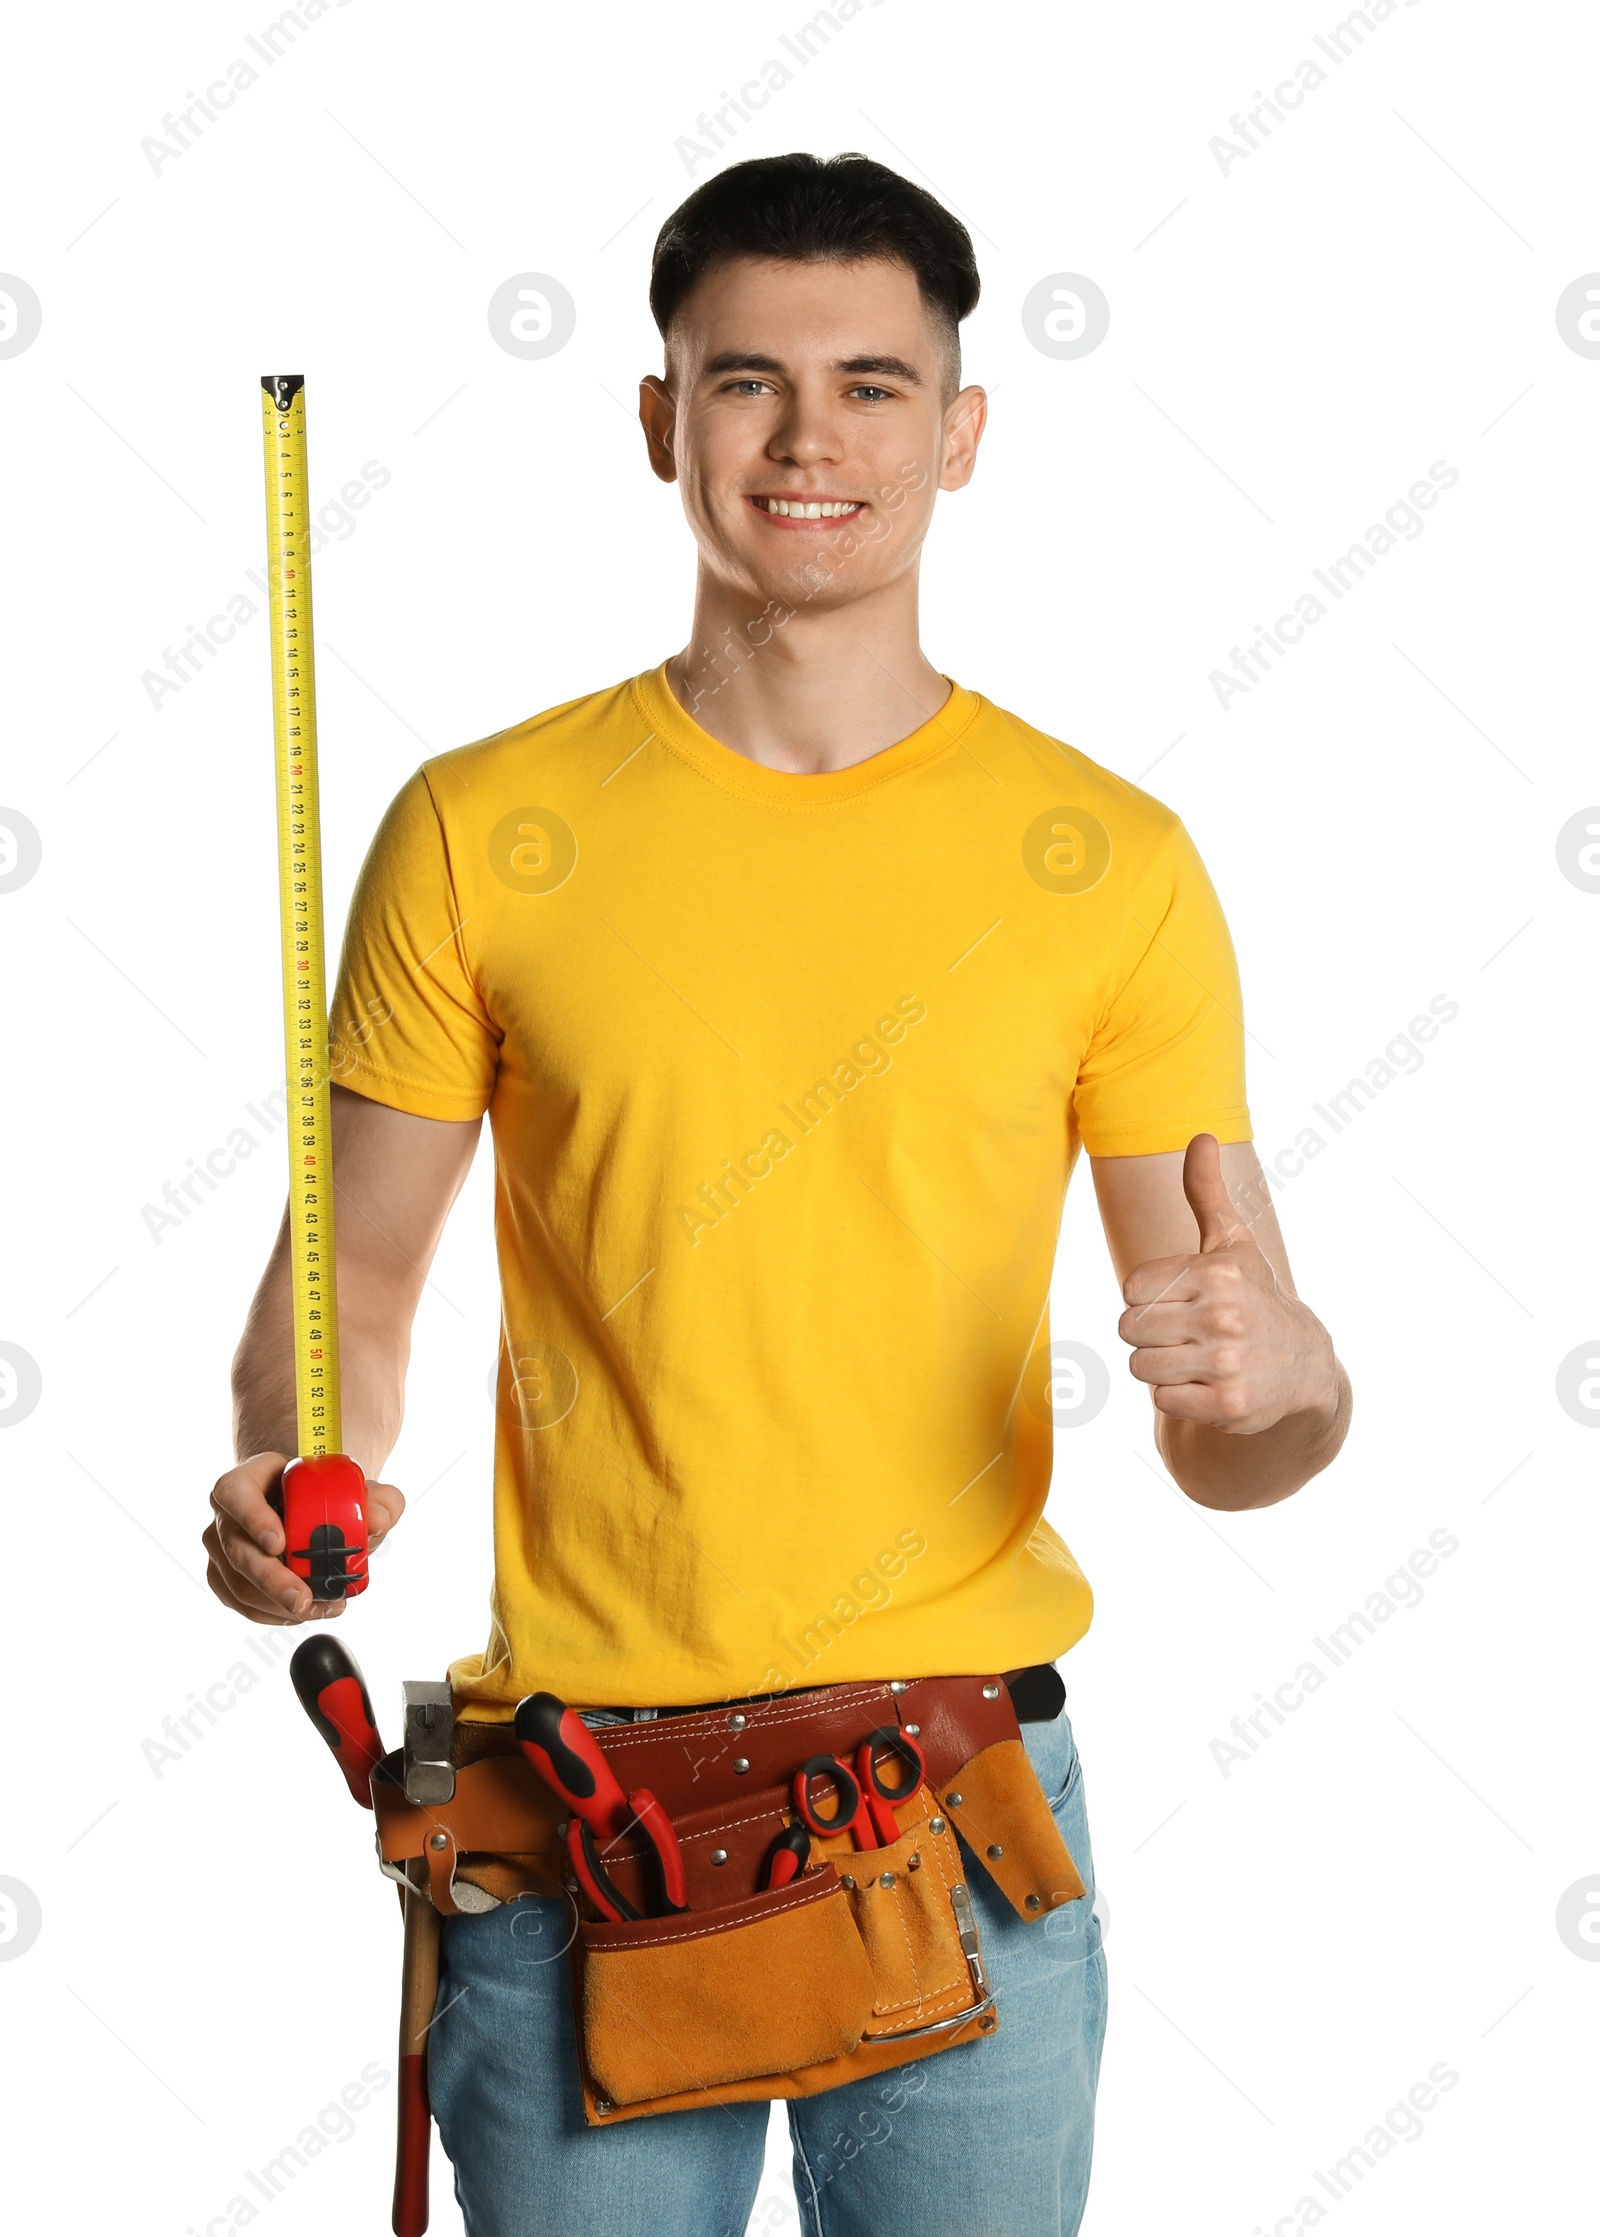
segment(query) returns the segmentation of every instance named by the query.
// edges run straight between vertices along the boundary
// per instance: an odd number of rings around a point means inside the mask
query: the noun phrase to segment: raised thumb
[[[1221,1170],[1220,1147],[1215,1136],[1206,1132],[1193,1137],[1186,1150],[1183,1168],[1184,1193],[1198,1224],[1201,1254],[1224,1248],[1241,1238],[1245,1228],[1228,1194]]]

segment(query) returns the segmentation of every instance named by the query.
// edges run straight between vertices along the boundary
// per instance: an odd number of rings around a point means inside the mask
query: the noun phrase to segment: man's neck
[[[678,702],[709,735],[755,762],[788,773],[815,774],[850,767],[890,747],[931,720],[949,696],[950,685],[921,651],[917,622],[915,573],[869,597],[835,608],[797,607],[782,624],[772,621],[750,630],[751,599],[701,575],[689,647],[667,662],[667,680]]]

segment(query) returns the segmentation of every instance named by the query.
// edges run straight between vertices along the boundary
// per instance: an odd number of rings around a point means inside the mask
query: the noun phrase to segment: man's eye
[[[870,384],[862,384],[847,392],[852,396],[869,401],[879,401],[891,395],[887,389]]]
[[[755,377],[751,377],[744,379],[736,380],[729,385],[735,393],[751,394],[768,390],[769,384]]]

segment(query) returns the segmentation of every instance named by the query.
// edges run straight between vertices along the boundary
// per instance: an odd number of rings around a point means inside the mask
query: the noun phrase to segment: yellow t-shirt
[[[913,735],[845,771],[796,776],[753,763],[698,728],[657,670],[426,762],[387,810],[357,883],[332,1010],[335,1079],[382,1104],[440,1120],[491,1114],[503,1311],[495,1471],[496,1572],[487,1649],[451,1667],[461,1706],[497,1718],[539,1686],[579,1703],[677,1704],[876,1676],[977,1672],[1057,1658],[1088,1628],[1092,1595],[1068,1548],[1042,1518],[1051,1472],[1047,1296],[1066,1183],[1077,1155],[1174,1152],[1198,1130],[1249,1139],[1236,959],[1214,889],[1179,818],[1146,793],[962,688]]]

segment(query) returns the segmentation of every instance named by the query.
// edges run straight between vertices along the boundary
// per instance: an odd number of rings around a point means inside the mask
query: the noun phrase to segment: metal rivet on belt
[[[919,1723],[907,1723],[904,1729],[909,1736],[915,1738],[920,1736],[921,1727]]]
[[[1001,1859],[1004,1852],[1001,1844],[995,1843],[988,1846],[986,1852],[988,1859],[992,1861],[997,1861]]]
[[[932,1835],[942,1835],[946,1829],[946,1822],[942,1817],[936,1816],[929,1820],[929,1830]]]
[[[710,1852],[710,1863],[714,1866],[723,1866],[729,1861],[729,1852],[724,1848],[717,1848]]]
[[[855,1878],[850,1875],[842,1875],[840,1884],[847,1890],[854,1891],[857,1884]]]
[[[1031,1910],[1036,1910],[1041,1907],[1042,1899],[1037,1893],[1030,1892],[1025,1898],[1026,1906]]]
[[[982,1688],[982,1697],[987,1700],[993,1700],[999,1697],[1001,1690],[1000,1684],[991,1682],[985,1684]]]
[[[991,2012],[984,2015],[979,2022],[980,2029],[984,2031],[992,2030],[996,2023],[996,2015]]]
[[[953,1809],[959,1809],[963,1803],[963,1796],[958,1792],[950,1792],[946,1798],[946,1807]]]
[[[746,1727],[747,1719],[745,1715],[735,1711],[728,1719],[728,1728],[735,1731],[741,1731]]]
[[[611,2101],[603,2099],[596,2099],[594,2103],[595,2112],[599,2115],[609,2114],[613,2109]]]
[[[898,1695],[909,1689],[906,1681],[889,1681],[889,1687],[890,1693]]]
[[[922,1860],[919,1854],[914,1854],[907,1860],[907,1871],[914,1871],[922,1868]]]
[[[732,1768],[735,1774],[742,1775],[748,1773],[750,1769],[750,1760],[746,1757],[738,1757],[733,1760]]]
[[[893,1871],[881,1874],[880,1883],[885,1890],[892,1890],[896,1883],[896,1875]]]
[[[429,1845],[433,1850],[438,1851],[447,1848],[449,1844],[449,1837],[447,1833],[440,1831],[430,1836]]]

